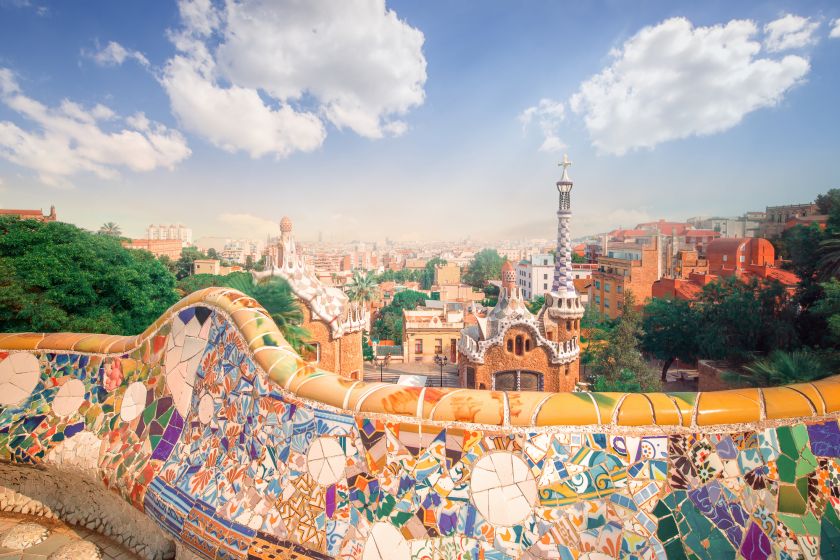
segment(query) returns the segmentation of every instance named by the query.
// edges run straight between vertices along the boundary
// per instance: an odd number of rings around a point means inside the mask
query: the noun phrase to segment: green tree
[[[819,260],[817,263],[817,272],[819,277],[823,279],[840,278],[840,236],[831,237],[820,242]]]
[[[421,289],[430,290],[434,282],[435,270],[436,265],[443,265],[447,263],[447,261],[438,257],[434,257],[428,261],[424,269],[421,274],[420,283]]]
[[[223,277],[226,286],[240,291],[250,296],[262,305],[274,321],[286,340],[294,350],[300,354],[312,350],[311,342],[311,334],[302,325],[304,318],[300,304],[291,289],[290,285],[285,279],[276,277],[257,283],[249,273],[237,272]]]
[[[530,301],[525,303],[531,313],[536,314],[541,310],[545,303],[545,296],[538,296]]]
[[[825,345],[835,348],[840,347],[840,280],[835,278],[830,281],[821,284],[824,296],[812,306],[811,312],[822,319],[825,323],[827,327],[826,338],[824,341]]]
[[[372,327],[372,336],[378,340],[394,340],[397,345],[402,344],[403,310],[412,310],[423,305],[428,298],[425,294],[411,290],[404,290],[395,294],[390,304],[381,309]]]
[[[195,247],[186,247],[182,249],[180,258],[176,263],[176,271],[175,275],[178,280],[185,278],[193,273],[193,264],[195,260],[204,259],[208,258],[208,256]]]
[[[179,298],[174,288],[175,279],[163,265],[149,252],[125,249],[117,238],[107,235],[96,235],[69,224],[57,222],[43,223],[32,220],[21,220],[0,217],[0,332],[90,332],[127,335],[138,334],[156,320]]]
[[[495,249],[483,249],[476,254],[474,258],[470,263],[464,277],[466,283],[480,289],[485,288],[489,281],[494,279],[498,280],[501,276],[501,268],[505,260],[498,253]]]
[[[430,298],[426,294],[412,290],[403,290],[395,294],[391,302],[387,307],[395,308],[400,311],[403,310],[412,310],[425,304],[425,301]]]
[[[120,237],[122,234],[121,229],[117,223],[111,222],[106,222],[99,229],[98,233],[114,237]]]
[[[814,201],[817,206],[820,214],[829,215],[833,212],[840,209],[840,189],[835,188],[830,190],[823,194],[818,195]]]
[[[612,379],[605,376],[598,376],[593,384],[592,389],[598,392],[612,392],[635,393],[643,392],[644,390],[635,373],[629,370],[621,370],[616,377]]]
[[[366,273],[358,270],[354,270],[351,280],[347,286],[347,294],[350,300],[358,303],[365,304],[372,301],[376,298],[378,287],[374,273],[368,272]]]
[[[696,361],[698,348],[697,341],[697,334],[700,326],[695,312],[691,305],[688,301],[677,299],[664,299],[654,298],[644,307],[642,328],[644,332],[642,339],[642,349],[663,362],[660,379],[664,382],[667,377],[667,371],[676,359],[688,362]]]
[[[367,333],[363,333],[362,342],[363,361],[371,363],[375,360],[374,350],[367,335]]]
[[[791,352],[787,352],[779,350],[773,351],[768,357],[756,360],[749,365],[744,367],[744,373],[726,372],[723,377],[727,381],[734,384],[758,387],[764,387],[814,381],[831,375],[833,371],[827,368],[825,363],[819,355],[807,349],[802,349]]]
[[[583,256],[573,252],[572,255],[572,263],[581,264],[583,264],[588,263],[587,259]]]
[[[606,384],[614,385],[625,381],[630,374],[638,382],[640,389],[645,391],[656,390],[659,386],[657,378],[652,373],[644,359],[639,347],[641,338],[643,334],[641,314],[635,308],[635,299],[630,291],[625,293],[621,309],[621,315],[617,320],[614,329],[607,335],[607,343],[599,347],[596,351],[592,368],[595,374],[594,386]]]
[[[212,247],[211,247],[207,250],[206,254],[206,258],[213,259],[218,259],[220,258],[216,249]]]
[[[211,287],[222,287],[227,286],[226,276],[207,274],[195,274],[177,281],[176,288],[180,293],[182,297],[196,291]]]

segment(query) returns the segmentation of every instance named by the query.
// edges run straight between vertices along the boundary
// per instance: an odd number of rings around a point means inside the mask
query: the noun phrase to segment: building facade
[[[44,215],[41,209],[0,209],[0,216],[10,216],[21,220],[32,219],[42,222],[53,222],[57,221],[57,214],[54,206],[51,206],[49,214]]]
[[[516,281],[517,285],[520,289],[523,298],[530,301],[538,297],[543,296],[551,291],[553,281],[555,264],[553,255],[549,253],[543,254],[533,254],[529,260],[518,262],[516,269]]]
[[[302,325],[311,335],[311,343],[315,349],[306,358],[314,364],[348,378],[361,379],[363,370],[362,335],[367,322],[367,309],[350,301],[341,289],[327,286],[320,282],[311,267],[307,266],[298,251],[292,232],[292,222],[287,216],[280,221],[281,235],[276,245],[267,252],[266,269],[262,272],[252,272],[256,279],[279,277],[288,281],[293,292],[302,305],[304,320]]]
[[[559,193],[557,255],[554,264],[551,290],[545,294],[545,303],[536,316],[530,312],[517,282],[517,274],[509,260],[503,265],[500,294],[496,306],[484,317],[477,317],[476,322],[463,330],[458,344],[459,362],[459,379],[461,387],[502,391],[523,390],[546,391],[573,391],[579,381],[579,334],[584,308],[574,286],[572,267],[572,253],[569,226],[571,216],[570,195],[573,184],[568,175],[568,159],[564,158],[562,178],[556,183]]]
[[[787,222],[793,219],[815,215],[819,215],[819,207],[814,203],[803,204],[776,206],[766,208],[765,220],[761,224],[759,228],[759,236],[769,239],[774,239],[780,236],[785,229]]]
[[[657,236],[652,236],[652,244],[618,243],[608,244],[607,256],[598,257],[598,270],[592,272],[592,296],[590,302],[602,317],[613,319],[618,317],[626,293],[631,290],[637,304],[643,304],[646,299],[652,297],[652,284],[662,277],[662,261]]]
[[[450,363],[456,363],[458,358],[457,346],[461,330],[465,327],[463,306],[458,304],[444,303],[442,308],[436,309],[424,308],[403,311],[403,355],[406,363],[413,362],[433,363],[436,355],[444,355]]]
[[[181,242],[184,247],[192,244],[192,230],[180,224],[158,225],[153,224],[147,227],[147,239],[154,240],[177,240]]]
[[[461,281],[461,269],[458,264],[448,262],[445,264],[441,264],[435,265],[434,276],[434,284],[438,286],[449,285],[458,285]]]
[[[168,257],[171,261],[176,261],[180,258],[183,246],[179,240],[175,239],[171,240],[165,239],[132,239],[123,243],[123,246],[129,249],[138,249],[148,251],[157,257],[164,256]]]

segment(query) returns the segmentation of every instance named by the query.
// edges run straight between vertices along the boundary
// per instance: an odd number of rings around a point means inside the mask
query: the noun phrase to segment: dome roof
[[[288,233],[292,231],[292,222],[290,218],[284,215],[280,222],[280,226],[281,232]]]

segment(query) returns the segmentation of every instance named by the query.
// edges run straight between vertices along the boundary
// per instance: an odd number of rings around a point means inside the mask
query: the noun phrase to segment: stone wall
[[[211,289],[191,294],[141,335],[129,338],[99,335],[0,335],[0,484],[7,489],[1,504],[37,504],[30,513],[77,515],[76,521],[122,534],[125,542],[146,546],[148,557],[165,557],[175,541],[178,552],[200,558],[263,559],[285,557],[384,559],[435,558],[735,558],[840,558],[840,378],[793,386],[691,394],[535,393],[407,387],[350,380],[310,366],[293,353],[257,302],[232,290]],[[56,505],[78,491],[82,497],[61,513]]]

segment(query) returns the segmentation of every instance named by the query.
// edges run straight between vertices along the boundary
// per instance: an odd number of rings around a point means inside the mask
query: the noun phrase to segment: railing
[[[297,555],[341,558],[480,557],[669,557],[673,556],[766,558],[770,555],[832,557],[840,438],[840,378],[784,387],[700,393],[588,393],[505,392],[404,386],[349,380],[310,366],[292,351],[266,313],[250,298],[232,290],[210,289],[190,295],[137,337],[78,334],[0,334],[0,498],[0,508],[61,515],[122,537],[137,553],[149,558],[166,558],[168,540],[202,558],[253,558]],[[578,347],[573,340],[562,345],[562,352]]]

